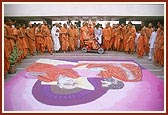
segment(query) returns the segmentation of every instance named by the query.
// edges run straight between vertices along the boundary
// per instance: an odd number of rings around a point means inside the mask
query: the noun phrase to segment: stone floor
[[[154,65],[153,62],[154,61],[148,61],[148,56],[145,56],[142,58],[141,59],[137,58],[136,54],[130,55],[131,54],[126,54],[123,52],[107,51],[103,54],[93,53],[83,53],[80,51],[74,51],[76,52],[59,53],[53,53],[53,55],[47,54],[49,53],[44,53],[43,55],[27,56],[22,62],[18,63],[17,64],[17,72],[14,74],[7,74],[7,79],[5,79],[5,83],[7,81],[23,70],[36,61],[41,58],[47,58],[63,60],[133,60],[137,62],[142,66],[150,71],[158,77],[163,80],[164,80],[165,75],[164,74],[164,67],[159,67]]]

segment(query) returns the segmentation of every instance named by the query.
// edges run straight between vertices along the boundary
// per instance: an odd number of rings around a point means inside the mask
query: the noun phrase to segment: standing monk
[[[156,65],[163,66],[164,64],[164,32],[162,24],[160,27],[160,28],[159,36],[157,36],[156,40],[157,38],[155,48],[155,54],[156,56],[155,61],[154,59]]]
[[[162,27],[163,29],[162,24],[161,25],[159,21],[157,24],[157,26],[158,26],[156,39],[155,43],[154,54],[154,63],[157,64],[158,64],[159,56],[158,54],[159,48],[158,46],[160,45],[158,43],[160,42],[158,42],[161,35]]]
[[[9,43],[8,42],[9,40],[8,39],[4,37],[4,70],[5,80],[7,78],[6,75],[8,72],[10,65],[9,59],[8,59],[10,55],[8,47],[10,47],[8,45]],[[5,24],[4,29],[5,30],[6,30],[6,26]],[[5,35],[5,31],[4,31],[4,35]]]
[[[45,49],[44,42],[44,35],[43,37],[41,26],[43,26],[39,23],[36,29],[35,29],[36,43],[36,49],[38,54],[40,51],[40,54],[44,53]]]
[[[83,22],[83,27],[80,28],[80,47],[81,49],[84,45],[84,40],[89,39],[89,34],[87,33],[89,33],[88,29],[87,24],[86,22]]]
[[[126,27],[123,22],[121,25],[120,32],[121,30],[121,38],[120,45],[121,43],[120,47],[120,51],[124,51],[124,50],[126,46]]]
[[[113,24],[113,26],[111,28],[111,36],[110,45],[111,51],[114,50],[114,46],[115,38],[115,26],[117,25]]]
[[[13,26],[13,21],[9,20],[8,20],[5,26],[5,32],[4,30],[5,34],[4,33],[6,39],[7,38],[9,41],[8,40],[9,44],[8,42],[9,47],[8,45],[9,49],[8,47],[9,50],[9,52],[10,54],[12,50],[13,50],[15,42],[17,38],[14,36],[13,29],[12,24]]]
[[[76,25],[74,25],[74,33],[75,41],[74,39],[75,44],[75,48],[77,51],[78,47],[79,37],[79,31]]]
[[[48,29],[47,25],[47,21],[44,20],[43,23],[42,28],[41,26],[43,37],[44,35],[44,44],[45,50],[44,48],[45,51],[48,50],[48,38],[47,33]]]
[[[34,28],[33,28],[31,23],[29,23],[27,29],[26,33],[28,37],[29,41],[29,45],[30,53],[31,56],[34,56],[34,54],[33,54],[36,49],[35,44],[35,33]]]
[[[22,53],[21,55],[22,59],[26,57],[28,50],[27,51],[27,46],[25,36],[24,29],[23,31],[21,24],[19,28],[20,37],[20,41]]]
[[[14,23],[9,19],[7,19],[5,20],[4,31],[4,74],[6,75],[8,71],[10,66],[9,57],[13,48],[14,42],[16,39],[17,38],[13,36],[13,29],[11,25]]]
[[[142,30],[137,42],[137,49],[136,53],[137,51],[137,56],[138,58],[142,58],[144,54],[145,50],[144,48],[145,44],[146,40],[145,42],[145,36],[146,38],[145,34],[145,30]]]
[[[69,30],[68,28],[68,32],[69,44],[69,48],[70,52],[71,52],[75,51],[74,40],[75,40],[74,33],[74,28],[72,24],[71,23]]]
[[[61,27],[60,34],[60,38],[62,42],[61,41],[62,45],[61,43],[62,48],[61,46],[63,52],[65,53],[68,49],[69,45],[68,34],[68,29],[66,24],[63,24],[63,27]]]
[[[159,54],[159,59],[158,62],[159,60],[159,65],[162,66],[164,66],[164,33],[163,28],[160,34],[159,45],[159,49],[158,56]]]
[[[51,29],[50,31],[51,27],[49,24],[47,27],[47,47],[48,51],[50,54],[51,56],[53,52],[53,43],[51,33]]]
[[[134,50],[135,45],[134,47],[135,43],[136,31],[135,26],[134,28],[131,22],[128,23],[127,31],[127,35],[128,39],[127,40],[127,44],[125,50],[128,54],[129,53],[133,54]]]
[[[25,58],[28,52],[28,39],[26,33],[26,28],[25,24],[22,24],[21,31],[23,35],[23,39],[22,37],[23,41],[23,54],[24,58]]]
[[[16,22],[15,27],[13,31],[14,31],[14,35],[17,39],[16,42],[18,50],[22,53],[21,54],[18,58],[17,61],[20,62],[21,62],[21,61],[24,57],[23,53],[24,55],[23,51],[24,47],[23,44],[24,46],[23,37],[23,32],[22,32],[20,27],[22,26],[18,23],[17,24]]]
[[[114,49],[117,51],[119,51],[120,47],[121,35],[121,33],[120,26],[117,24],[114,30],[115,35],[114,33],[115,38],[114,45]]]
[[[103,30],[103,45],[106,51],[107,50],[108,51],[109,50],[111,46],[110,47],[110,42],[112,34],[110,24],[110,23],[109,21],[106,25],[106,26]]]

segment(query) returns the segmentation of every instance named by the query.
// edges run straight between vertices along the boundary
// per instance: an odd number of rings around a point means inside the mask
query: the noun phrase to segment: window
[[[141,24],[143,22],[141,21],[131,21],[133,25],[134,24]],[[126,21],[126,23],[127,25],[129,21]]]
[[[36,24],[40,23],[43,24],[43,21],[30,21],[31,24],[37,23]]]

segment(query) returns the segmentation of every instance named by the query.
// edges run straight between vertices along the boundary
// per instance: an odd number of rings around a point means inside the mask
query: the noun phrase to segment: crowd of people
[[[43,20],[43,24],[31,24],[30,21],[27,25],[25,24],[20,24],[15,21],[11,21],[10,19],[6,19],[4,26],[4,72],[7,73],[9,68],[9,57],[14,47],[14,44],[17,44],[17,48],[23,53],[19,56],[18,61],[19,62],[23,59],[28,55],[34,56],[40,54],[47,52],[52,55],[53,53],[62,52],[64,53],[69,52],[73,52],[82,48],[86,43],[92,47],[93,49],[97,49],[97,44],[102,45],[105,51],[111,51],[124,52],[128,54],[132,54],[136,52],[137,58],[141,58],[145,55],[149,55],[149,62],[153,59],[155,64],[162,66],[164,65],[164,29],[163,25],[159,21],[156,27],[149,23],[147,27],[142,23],[140,28],[136,28],[130,21],[127,25],[123,24],[115,24],[111,26],[110,22],[107,22],[104,29],[101,24],[92,23],[84,22],[82,23],[82,27],[79,27],[76,23],[72,25],[71,21],[68,21],[67,24],[55,23],[52,27],[46,23],[48,22]]]

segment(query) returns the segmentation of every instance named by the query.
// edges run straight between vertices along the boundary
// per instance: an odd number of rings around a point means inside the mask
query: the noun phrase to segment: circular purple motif
[[[56,91],[53,92],[53,86],[52,87],[49,85],[41,85],[41,81],[38,80],[34,85],[32,91],[33,96],[39,101],[43,103],[48,105],[59,106],[69,106],[73,105],[84,104],[93,101],[97,99],[103,95],[108,91],[108,88],[103,88],[101,82],[102,79],[100,78],[88,78],[88,81],[93,85],[95,89],[93,90],[79,89],[73,89],[75,90],[71,92],[73,93],[56,93]],[[58,87],[59,86],[54,86],[56,87],[54,90],[58,89]],[[68,89],[60,89],[65,91]]]

